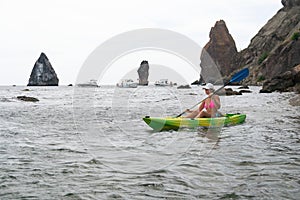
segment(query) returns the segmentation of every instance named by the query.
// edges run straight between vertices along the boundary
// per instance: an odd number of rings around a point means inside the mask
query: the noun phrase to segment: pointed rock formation
[[[142,85],[147,86],[148,84],[149,68],[149,66],[148,61],[144,60],[145,61],[142,61],[138,70],[137,70],[139,77],[139,85]]]
[[[236,67],[231,64],[232,62],[232,58],[236,56],[237,52],[237,48],[236,47],[235,42],[229,32],[225,23],[225,21],[221,20],[216,22],[215,26],[211,28],[210,35],[210,41],[205,45],[204,50],[207,52],[202,51],[201,56],[201,67],[206,68],[204,67],[208,67],[205,65],[210,65],[205,61],[205,57],[209,55],[211,58],[215,63],[218,67],[220,71],[222,76],[225,76],[230,74]],[[204,55],[207,53],[208,55]]]
[[[31,73],[29,81],[28,86],[58,86],[59,79],[58,79],[56,74],[52,66],[47,57],[44,53],[41,53],[40,57],[38,59],[35,64]]]

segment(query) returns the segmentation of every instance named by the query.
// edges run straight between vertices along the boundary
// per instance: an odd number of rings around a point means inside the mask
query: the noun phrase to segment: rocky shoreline
[[[248,78],[242,83],[249,85],[263,86],[262,92],[271,92],[278,91],[282,92],[287,91],[298,91],[300,79],[299,76],[300,52],[300,0],[282,0],[281,2],[283,6],[259,31],[252,39],[248,47],[240,52],[237,52],[235,42],[228,29],[224,20],[217,21],[215,25],[211,29],[209,36],[210,36],[210,41],[205,45],[204,50],[201,54],[202,58],[205,52],[209,54],[218,67],[225,81],[230,79],[230,78],[234,73],[242,68],[249,68],[250,74]],[[204,68],[203,75],[207,74],[205,68],[206,70],[205,62],[200,65]]]
[[[270,93],[274,91],[283,92],[290,92],[292,91],[300,93],[300,65],[298,65],[291,70],[287,71],[284,73],[275,77],[264,82],[262,89],[260,92],[263,93]]]

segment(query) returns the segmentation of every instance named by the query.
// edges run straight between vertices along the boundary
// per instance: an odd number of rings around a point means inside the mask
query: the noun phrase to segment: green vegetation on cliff
[[[295,41],[297,41],[300,35],[300,32],[296,32],[292,35],[291,39]]]

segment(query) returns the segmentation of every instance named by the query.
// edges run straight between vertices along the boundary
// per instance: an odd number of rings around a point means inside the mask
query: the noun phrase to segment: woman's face
[[[210,94],[210,90],[209,89],[205,89],[205,92],[208,96]]]

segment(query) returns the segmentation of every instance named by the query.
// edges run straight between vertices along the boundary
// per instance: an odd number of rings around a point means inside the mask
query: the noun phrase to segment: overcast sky
[[[148,28],[158,28],[171,30],[185,35],[193,40],[203,47],[209,41],[209,31],[216,21],[221,19],[225,20],[228,28],[236,43],[238,51],[247,47],[251,39],[268,20],[282,7],[281,0],[212,0],[208,1],[196,0],[128,0],[124,1],[110,0],[105,1],[97,0],[0,0],[0,85],[26,85],[35,62],[41,52],[45,52],[60,79],[60,85],[74,83],[80,68],[85,60],[94,49],[102,43],[114,36],[133,29]]]

